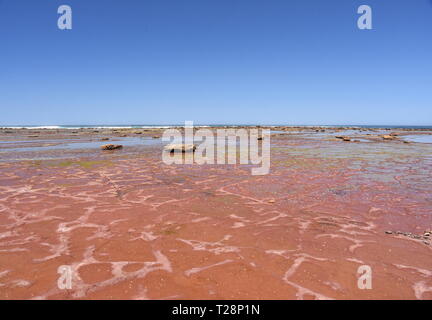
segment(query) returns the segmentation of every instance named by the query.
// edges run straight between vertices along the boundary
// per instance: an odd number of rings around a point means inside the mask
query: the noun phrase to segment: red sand
[[[292,140],[274,136],[272,143],[272,172],[266,176],[250,176],[250,166],[168,166],[161,163],[160,149],[150,148],[138,156],[125,153],[111,161],[62,163],[58,161],[41,161],[5,162],[0,164],[0,299],[432,299],[432,247],[423,240],[395,234],[385,234],[386,229],[421,235],[432,227],[432,196],[431,159],[424,156],[422,147],[389,143],[374,144],[375,155],[361,143],[346,143],[338,141]],[[62,265],[70,265],[73,271],[72,290],[62,290],[57,287],[57,268]],[[372,269],[372,290],[360,290],[357,286],[357,268],[368,264]],[[100,151],[95,152],[95,160],[100,160]]]

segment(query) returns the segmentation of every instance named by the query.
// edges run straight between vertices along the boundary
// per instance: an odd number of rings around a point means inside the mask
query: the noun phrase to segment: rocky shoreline
[[[165,129],[0,129],[0,299],[132,299],[136,298],[161,299],[432,299],[432,270],[431,249],[432,208],[431,189],[432,144],[428,143],[404,143],[405,136],[430,136],[427,130],[288,127],[271,127],[271,169],[268,175],[252,176],[249,165],[166,165],[160,157],[165,147],[160,138]],[[57,288],[58,268],[64,265],[71,266],[74,276],[72,289],[66,292]],[[365,264],[373,270],[373,290],[358,290],[357,269]]]

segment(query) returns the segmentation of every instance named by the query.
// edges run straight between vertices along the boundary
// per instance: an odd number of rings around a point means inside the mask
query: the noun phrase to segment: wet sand
[[[0,299],[432,299],[432,244],[425,232],[432,230],[432,143],[404,142],[404,135],[427,137],[430,132],[408,130],[292,128],[275,128],[271,139],[271,173],[265,176],[251,176],[249,165],[164,165],[161,158],[163,145],[160,130],[0,130]],[[372,290],[362,290],[357,287],[357,270],[362,264],[372,267]],[[58,268],[63,265],[71,266],[73,273],[72,290],[58,289]],[[99,146],[108,143],[126,144],[122,150],[100,151]],[[393,132],[398,134],[393,140],[385,140],[382,136]],[[340,140],[339,135],[349,136],[351,141]]]

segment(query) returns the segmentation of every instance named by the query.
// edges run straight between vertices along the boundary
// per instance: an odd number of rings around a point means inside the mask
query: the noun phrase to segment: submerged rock
[[[113,150],[120,149],[124,146],[120,145],[109,144],[101,146],[101,149],[104,150]]]

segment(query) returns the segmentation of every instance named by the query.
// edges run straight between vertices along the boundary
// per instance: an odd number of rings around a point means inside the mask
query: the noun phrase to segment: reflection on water
[[[13,144],[26,144],[45,143],[55,143],[74,142],[78,142],[81,140],[77,139],[71,139],[61,139],[41,140],[36,139],[32,140],[23,140],[17,141],[13,140],[9,141],[1,140],[0,142],[0,146],[8,145]]]
[[[403,139],[407,141],[421,143],[432,143],[432,135],[406,135],[408,136],[403,136]]]
[[[55,145],[46,145],[27,147],[5,148],[7,149],[0,150],[0,152],[21,152],[44,151],[67,149],[77,150],[78,149],[99,149],[103,145],[112,143],[115,144],[120,144],[124,146],[144,146],[161,144],[161,140],[145,137],[127,137],[125,138],[119,138],[113,139],[109,141],[102,141],[76,142],[72,142],[68,139],[54,140],[38,140],[30,141],[32,143],[55,143]],[[17,141],[12,142],[8,141],[2,141],[0,144],[6,144],[10,145],[12,143],[22,144],[29,143],[29,141]]]

